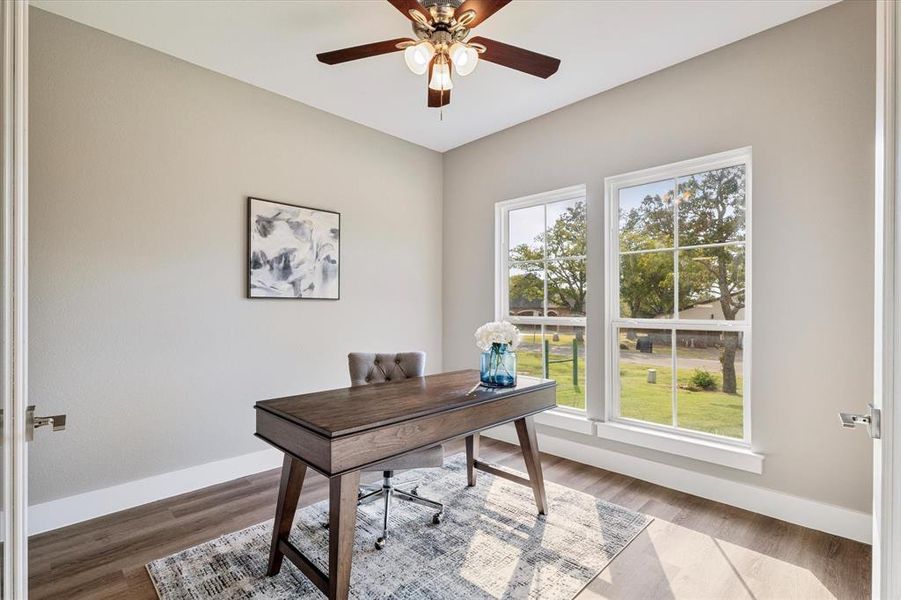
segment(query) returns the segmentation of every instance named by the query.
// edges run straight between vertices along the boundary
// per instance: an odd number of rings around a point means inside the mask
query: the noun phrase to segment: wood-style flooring
[[[542,454],[545,478],[656,518],[579,596],[579,600],[617,599],[869,598],[871,547],[607,471]],[[273,518],[279,472],[272,470],[32,537],[30,541],[30,594],[32,598],[89,598],[152,599],[157,597],[143,565],[148,562],[227,533]],[[482,437],[481,455],[486,461],[524,470],[518,447]],[[310,471],[299,503],[304,506],[327,498],[326,479]],[[448,448],[452,452],[463,451],[462,442]]]

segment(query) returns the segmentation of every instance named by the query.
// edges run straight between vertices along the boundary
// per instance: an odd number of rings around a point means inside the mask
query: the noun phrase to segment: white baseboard
[[[709,475],[587,445],[540,432],[538,436],[543,452],[634,477],[639,479],[811,528],[866,543],[871,543],[871,514],[856,511],[755,486],[733,482]],[[29,507],[28,528],[30,535],[37,534],[281,466],[282,454],[273,448],[262,451],[187,468],[40,504]],[[518,443],[514,429],[508,425],[490,430],[483,435],[514,444]]]
[[[681,468],[623,454],[539,432],[539,445],[542,452],[612,471],[690,494],[727,504],[799,525],[869,544],[872,538],[872,518],[869,514],[756,486],[739,483]],[[512,426],[505,425],[490,430],[482,435],[518,445],[516,433]]]
[[[29,507],[28,520],[29,535],[41,533],[130,508],[275,468],[281,465],[283,454],[274,448],[195,466],[43,503]]]

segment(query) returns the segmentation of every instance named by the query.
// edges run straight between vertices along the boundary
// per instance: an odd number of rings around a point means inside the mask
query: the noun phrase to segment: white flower
[[[520,337],[519,330],[511,323],[504,321],[488,322],[477,329],[475,335],[477,346],[484,351],[490,350],[493,344],[506,344],[512,350],[516,348],[519,342]]]

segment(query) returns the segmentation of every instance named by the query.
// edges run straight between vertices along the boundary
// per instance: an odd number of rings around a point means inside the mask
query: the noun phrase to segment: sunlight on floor
[[[578,600],[594,600],[603,598],[718,599],[746,599],[785,598],[788,589],[791,597],[810,599],[832,599],[836,596],[808,569],[678,525],[658,519],[628,547],[578,596]]]
[[[506,597],[519,592],[510,587],[517,569],[526,569],[531,572],[531,589],[540,589],[542,578],[553,577],[557,583],[563,583],[560,578],[568,578],[567,574],[561,574],[558,567],[549,565],[544,568],[523,561],[521,549],[504,541],[513,537],[541,537],[541,544],[545,544],[545,519],[537,517],[533,528],[515,528],[503,519],[504,500],[509,494],[521,492],[517,484],[494,478],[486,494],[485,510],[479,517],[479,531],[470,541],[464,562],[460,570],[460,576],[472,583],[491,597]],[[544,548],[550,554],[560,551],[551,544]],[[483,477],[479,482],[483,487],[487,479]],[[598,520],[597,531],[603,530]],[[486,582],[486,572],[490,573],[490,579]],[[573,587],[580,588],[581,582]],[[593,512],[586,506],[586,512]]]
[[[515,546],[506,543],[498,536],[480,531],[471,541],[463,564],[460,570],[460,575],[492,596],[498,597],[506,590],[519,560],[521,552]],[[500,524],[496,522],[487,522],[492,518],[488,514],[480,516],[480,520],[485,520],[484,528],[490,531],[495,531]],[[502,485],[500,480],[493,480],[486,497],[490,497],[498,492],[497,488]],[[493,570],[493,575],[490,581],[486,582],[484,575],[486,569]],[[508,534],[515,533],[509,530]]]

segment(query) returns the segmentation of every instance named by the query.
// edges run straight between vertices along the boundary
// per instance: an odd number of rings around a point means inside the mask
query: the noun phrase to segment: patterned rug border
[[[633,535],[612,555],[608,558],[606,563],[577,590],[570,596],[570,600],[574,599],[584,592],[638,537],[644,531],[655,521],[655,517],[622,506],[572,488],[551,482],[552,484],[589,496],[602,503],[613,506],[644,517],[644,523],[634,531]],[[161,582],[158,582],[151,569],[152,564],[170,557],[210,543],[225,536],[234,535],[271,523],[272,519],[268,520],[231,532],[219,535],[202,542],[148,562],[144,566],[158,599],[162,600],[162,595],[160,589]],[[512,468],[494,464],[498,469],[527,478],[527,474]],[[450,458],[443,469],[447,469],[451,464],[460,462],[464,460],[461,455]],[[310,508],[318,504],[328,504],[328,498],[303,507],[298,506],[298,513],[305,508]],[[480,473],[481,477],[495,477],[489,474]]]

